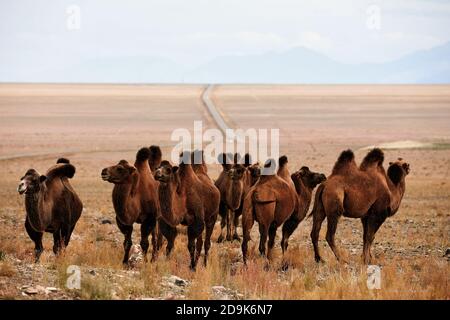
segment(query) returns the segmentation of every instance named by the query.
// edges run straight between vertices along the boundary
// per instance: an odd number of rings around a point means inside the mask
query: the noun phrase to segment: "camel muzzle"
[[[25,183],[21,182],[18,187],[17,190],[20,195],[24,194],[27,190],[27,187]]]

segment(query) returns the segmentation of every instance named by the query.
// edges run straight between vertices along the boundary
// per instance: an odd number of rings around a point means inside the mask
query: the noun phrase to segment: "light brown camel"
[[[169,256],[173,248],[177,232],[176,227],[180,224],[187,226],[188,242],[188,248],[191,259],[190,267],[194,271],[201,253],[203,241],[203,230],[206,229],[204,248],[205,249],[204,264],[206,265],[211,242],[211,236],[218,214],[219,200],[220,194],[217,188],[209,182],[205,182],[206,177],[200,177],[204,173],[195,173],[191,161],[191,153],[186,151],[181,154],[181,160],[179,166],[173,166],[167,161],[163,161],[160,167],[156,170],[155,177],[160,182],[159,191],[159,196],[161,207],[161,216],[159,222],[160,230],[167,240],[166,255]]]
[[[245,197],[242,215],[243,238],[242,245],[242,249],[244,264],[247,260],[248,242],[250,239],[250,232],[255,220],[259,223],[260,238],[259,249],[261,255],[266,255],[266,247],[267,237],[269,237],[267,256],[270,258],[271,250],[273,247],[277,228],[283,224],[291,215],[296,207],[297,203],[297,198],[288,182],[272,172],[268,172],[269,174],[262,175],[253,187],[249,191]],[[266,162],[264,169],[275,168],[274,161],[275,160],[271,159]]]
[[[409,171],[409,165],[400,160],[390,165],[387,175],[383,167],[384,155],[380,149],[376,148],[368,153],[358,168],[355,162],[353,152],[349,150],[342,152],[337,161],[329,178],[318,188],[312,213],[313,219],[313,227],[311,233],[311,237],[314,248],[316,262],[322,261],[318,246],[318,239],[322,222],[326,217],[328,222],[326,239],[337,259],[341,259],[340,253],[335,244],[334,238],[338,221],[341,216],[356,218],[361,218],[363,226],[363,259],[365,264],[370,263],[371,257],[370,247],[374,239],[375,234],[386,218],[394,214],[398,209],[405,190],[405,178]]]
[[[260,175],[259,163],[251,164],[251,157],[247,153],[242,160],[237,152],[231,161],[231,154],[221,154],[218,159],[221,164],[223,169],[215,183],[220,191],[221,198],[219,210],[219,214],[221,217],[221,233],[218,239],[219,244],[224,240],[224,229],[227,228],[226,237],[226,241],[240,240],[237,230],[239,219],[242,213],[244,198],[250,189],[256,182]]]
[[[116,221],[120,230],[124,235],[124,254],[123,263],[128,264],[130,249],[132,245],[132,240],[133,224],[136,223],[140,224],[141,238],[140,244],[144,254],[145,260],[149,245],[148,237],[152,233],[152,262],[156,259],[158,250],[157,245],[157,220],[159,213],[159,200],[157,192],[158,182],[153,178],[148,161],[153,152],[148,148],[141,148],[137,153],[134,166],[129,164],[126,160],[122,160],[116,165],[102,169],[101,175],[103,180],[114,184],[112,195],[113,204],[116,215]]]
[[[68,178],[73,178],[76,170],[69,160],[60,157],[55,165],[50,168],[45,175],[41,175],[34,169],[29,169],[21,179],[18,189],[19,194],[25,194],[25,200],[26,214],[25,227],[28,234],[35,244],[35,261],[38,262],[43,249],[42,241],[43,233],[48,232],[53,234],[54,241],[53,250],[55,254],[58,254],[62,248],[68,246],[71,235],[82,212],[83,206],[81,201],[69,182]]]
[[[326,176],[320,173],[312,172],[309,168],[304,166],[299,170],[291,175],[287,167],[288,160],[286,156],[282,156],[279,160],[279,165],[277,174],[289,184],[292,192],[296,195],[297,199],[296,206],[292,214],[283,225],[282,232],[283,238],[282,236],[281,246],[283,253],[287,250],[289,238],[298,226],[300,222],[304,219],[309,209],[312,197],[312,193],[315,187],[326,180]]]

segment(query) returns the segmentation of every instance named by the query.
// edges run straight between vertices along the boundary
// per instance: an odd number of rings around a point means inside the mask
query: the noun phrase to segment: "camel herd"
[[[383,168],[384,155],[382,150],[375,148],[368,153],[358,167],[355,161],[354,153],[350,150],[342,151],[329,177],[312,171],[305,165],[291,175],[288,169],[286,156],[279,157],[278,166],[273,165],[275,160],[269,159],[262,169],[247,153],[243,158],[238,154],[220,154],[218,159],[223,169],[216,181],[209,178],[202,151],[182,152],[178,166],[162,159],[161,149],[157,146],[143,147],[137,152],[134,165],[122,159],[115,165],[103,169],[101,175],[102,179],[113,184],[112,202],[116,215],[117,226],[124,236],[124,251],[123,264],[128,264],[134,222],[140,224],[141,236],[140,245],[146,258],[150,244],[148,237],[152,235],[152,261],[156,260],[158,252],[166,238],[166,256],[170,255],[174,245],[179,225],[186,226],[191,269],[195,269],[204,247],[204,264],[206,265],[211,244],[211,237],[217,218],[221,217],[221,232],[216,242],[240,240],[237,228],[241,216],[242,224],[242,251],[244,263],[247,263],[248,243],[254,222],[258,222],[260,235],[259,252],[270,259],[278,227],[282,227],[281,249],[284,254],[287,249],[289,238],[306,216],[310,206],[314,189],[318,186],[312,211],[313,223],[311,235],[316,262],[322,261],[319,251],[318,240],[322,222],[327,218],[326,240],[338,260],[343,260],[334,241],[337,225],[340,217],[360,218],[363,226],[363,263],[370,263],[372,257],[370,250],[375,234],[386,218],[397,212],[405,191],[405,178],[409,171],[409,164],[400,159],[390,163],[387,171]],[[75,167],[66,158],[62,158],[43,175],[30,168],[20,180],[18,192],[25,195],[26,231],[35,244],[35,259],[37,263],[43,250],[42,237],[44,232],[52,233],[54,240],[53,252],[57,254],[68,245],[73,230],[82,212],[82,202],[68,181],[75,175]],[[266,171],[276,167],[276,171]],[[261,175],[263,168],[267,174]]]

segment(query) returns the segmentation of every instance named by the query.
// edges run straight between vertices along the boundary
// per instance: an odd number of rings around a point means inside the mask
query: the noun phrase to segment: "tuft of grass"
[[[1,276],[6,277],[11,277],[15,275],[16,273],[16,272],[15,268],[8,263],[6,262],[1,262],[0,265],[0,278]]]

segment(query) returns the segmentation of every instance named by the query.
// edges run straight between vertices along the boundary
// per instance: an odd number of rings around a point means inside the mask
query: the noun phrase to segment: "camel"
[[[316,186],[326,180],[326,176],[324,174],[312,172],[308,167],[304,166],[291,175],[287,167],[288,159],[285,155],[279,158],[279,165],[277,175],[286,181],[297,198],[296,207],[291,215],[283,225],[281,247],[284,254],[287,249],[289,238],[301,222],[305,218],[310,206],[313,191]]]
[[[34,169],[29,169],[21,179],[18,188],[19,194],[25,194],[25,205],[26,211],[25,228],[29,236],[35,244],[35,263],[39,262],[40,257],[43,251],[42,238],[44,232],[52,233],[54,239],[53,252],[58,255],[63,247],[67,247],[76,224],[81,215],[83,207],[82,202],[70,184],[68,179],[73,178],[76,170],[69,160],[61,157],[54,166],[50,167],[45,175],[41,175]]]
[[[153,145],[149,147],[150,153],[150,155],[148,161],[151,171],[154,174],[156,170],[160,165],[162,160],[162,154],[161,150],[159,146],[158,146]]]
[[[227,228],[226,237],[226,241],[241,240],[237,232],[237,228],[242,211],[244,198],[249,190],[256,182],[260,175],[259,163],[251,165],[251,158],[249,154],[245,154],[242,165],[239,154],[235,153],[232,165],[231,162],[231,155],[227,155],[223,154],[219,155],[219,161],[222,165],[223,169],[218,178],[215,184],[220,191],[221,198],[219,210],[219,214],[221,217],[221,233],[217,241],[220,243],[224,240],[224,233],[225,225]]]
[[[114,184],[112,195],[113,204],[116,215],[116,221],[120,231],[124,234],[125,239],[123,244],[124,250],[123,264],[128,266],[129,254],[132,243],[133,224],[136,223],[140,224],[141,238],[140,244],[146,261],[149,245],[148,237],[152,233],[152,255],[151,262],[156,259],[158,250],[157,231],[157,221],[159,214],[159,200],[157,192],[158,183],[154,178],[149,165],[149,160],[155,152],[160,149],[156,147],[152,149],[143,147],[137,152],[134,166],[129,164],[126,160],[122,160],[116,165],[102,169],[101,175],[103,180]]]
[[[319,186],[315,199],[314,207],[311,213],[313,217],[313,224],[311,235],[315,256],[317,262],[323,261],[320,255],[318,245],[318,239],[322,222],[326,217],[328,221],[326,239],[338,262],[342,259],[334,240],[338,221],[341,216],[361,219],[363,226],[363,260],[365,264],[369,264],[372,258],[370,249],[377,231],[386,218],[396,213],[405,191],[405,178],[409,171],[409,165],[401,159],[390,165],[386,174],[383,167],[384,155],[381,149],[375,148],[368,153],[358,168],[355,162],[353,151],[347,150],[342,152],[334,166],[332,173],[328,179]]]
[[[200,164],[196,169],[197,173],[195,172],[191,163],[191,152],[186,151],[181,154],[181,160],[179,166],[173,166],[167,161],[162,161],[160,167],[156,170],[155,177],[160,182],[159,189],[159,198],[161,206],[161,216],[159,220],[160,230],[167,240],[166,252],[166,256],[170,256],[177,233],[176,227],[181,224],[187,226],[188,242],[188,248],[191,260],[190,265],[191,270],[195,270],[199,258],[201,253],[203,241],[203,231],[205,228],[204,257],[204,264],[206,267],[209,250],[211,245],[211,237],[218,213],[219,207],[220,192],[207,177],[204,164]]]
[[[255,185],[251,187],[244,200],[242,215],[243,238],[242,245],[243,260],[246,265],[247,259],[248,242],[250,239],[250,232],[256,219],[259,225],[260,236],[259,251],[263,257],[266,253],[266,246],[267,238],[269,236],[267,256],[270,258],[271,251],[273,247],[277,228],[283,224],[291,215],[296,207],[297,203],[297,197],[292,191],[290,184],[273,172],[269,172],[272,174],[261,175]],[[271,165],[275,161],[269,158],[264,167],[266,169],[276,167]]]

